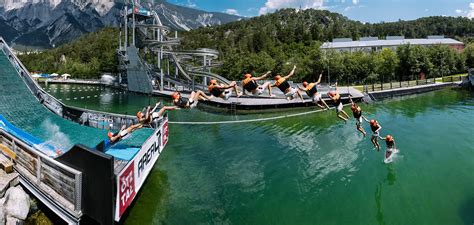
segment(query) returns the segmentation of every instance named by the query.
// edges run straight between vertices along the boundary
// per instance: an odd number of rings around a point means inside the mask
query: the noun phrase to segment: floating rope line
[[[321,112],[326,110],[319,109],[319,110],[310,111],[308,112],[298,113],[287,115],[271,117],[267,118],[251,119],[244,120],[226,121],[205,122],[185,122],[173,121],[169,121],[169,124],[191,125],[205,125],[226,124],[246,123],[257,122],[258,122],[275,120],[300,116],[316,113]]]

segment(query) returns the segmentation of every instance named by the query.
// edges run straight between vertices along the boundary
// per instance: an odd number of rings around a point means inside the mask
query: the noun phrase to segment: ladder
[[[238,103],[236,102],[232,102],[230,105],[230,110],[231,114],[236,115],[237,110],[236,107]]]

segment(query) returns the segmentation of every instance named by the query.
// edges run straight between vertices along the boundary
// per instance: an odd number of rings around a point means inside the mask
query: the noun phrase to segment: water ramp
[[[137,122],[134,117],[81,109],[65,105],[41,89],[30,76],[28,71],[13,53],[4,40],[0,37],[0,144],[16,153],[14,168],[20,175],[20,182],[25,188],[50,209],[69,224],[79,224],[84,216],[100,224],[113,224],[120,221],[123,215],[134,200],[168,141],[168,119],[166,115],[153,123],[152,128],[141,129],[134,132],[127,138],[107,148],[99,148],[107,137],[106,130],[110,127],[117,131],[123,124],[128,126]]]

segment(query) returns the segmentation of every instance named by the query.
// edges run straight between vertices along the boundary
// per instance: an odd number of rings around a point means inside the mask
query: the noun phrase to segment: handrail
[[[0,128],[0,143],[7,143],[18,156],[17,161],[18,166],[22,164],[20,159],[23,153],[21,151],[30,153],[37,161],[35,168],[35,174],[30,173],[29,177],[25,172],[25,170],[16,169],[21,175],[27,179],[32,183],[37,183],[36,188],[40,189],[41,192],[53,198],[57,196],[51,196],[50,190],[45,190],[38,184],[43,184],[49,187],[66,200],[72,204],[74,208],[72,210],[79,215],[82,213],[82,172],[61,163],[53,159],[42,152],[30,146],[20,139],[9,133],[2,128]],[[44,166],[49,164],[54,171],[54,174],[62,175],[74,180],[74,185],[70,188],[74,191],[72,200],[69,196],[64,196],[53,187],[44,182],[45,174],[42,173]],[[36,180],[29,180],[30,175],[36,177]],[[73,176],[69,176],[60,170],[70,173]],[[67,181],[58,185],[62,186],[67,185]],[[67,205],[60,204],[66,208],[70,209]],[[12,141],[8,143],[5,138],[5,137]],[[61,201],[57,201],[57,203],[61,203]]]
[[[453,83],[458,81],[462,81],[462,76],[454,77],[450,76],[448,77],[428,78],[419,80],[415,80],[399,81],[383,83],[376,83],[368,84],[364,85],[364,90],[365,92],[372,91],[370,92],[378,91],[382,91],[395,89],[413,87],[422,85],[435,84],[437,81],[437,79],[441,79],[441,82],[445,83],[449,83],[449,82]]]

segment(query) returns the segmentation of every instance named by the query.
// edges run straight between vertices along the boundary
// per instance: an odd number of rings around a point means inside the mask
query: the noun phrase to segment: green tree
[[[470,44],[468,44],[464,50],[463,54],[466,60],[466,66],[470,68],[474,68],[474,44],[472,43]]]
[[[419,77],[422,73],[426,75],[429,75],[433,67],[433,65],[430,60],[427,48],[420,46],[413,46],[415,47],[410,47],[411,49],[410,54],[408,59],[409,69],[411,73],[412,77],[410,78],[415,79],[419,79]]]
[[[377,73],[381,75],[383,81],[392,81],[396,79],[395,75],[397,68],[399,64],[399,60],[395,52],[394,53],[391,49],[385,48],[374,56],[377,59],[376,62],[377,63],[376,68]]]

